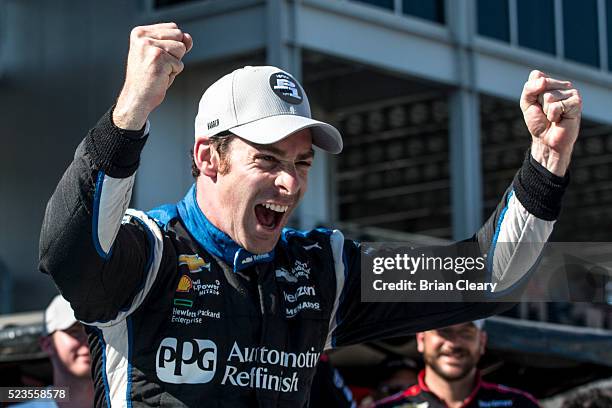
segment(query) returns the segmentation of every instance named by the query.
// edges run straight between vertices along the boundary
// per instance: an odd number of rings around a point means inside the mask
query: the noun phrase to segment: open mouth
[[[265,203],[261,204],[257,204],[255,207],[255,213],[258,223],[265,228],[270,230],[274,230],[280,225],[283,218],[285,214],[288,210],[289,206],[270,203]]]

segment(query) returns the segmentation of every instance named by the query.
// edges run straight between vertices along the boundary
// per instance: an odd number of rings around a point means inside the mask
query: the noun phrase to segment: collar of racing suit
[[[461,407],[465,407],[469,405],[473,401],[481,387],[482,383],[482,379],[481,374],[479,370],[477,370],[472,391],[470,393],[462,403]],[[429,389],[425,380],[425,368],[419,372],[418,377],[418,385],[421,390],[428,393],[434,395],[436,398],[441,399]]]
[[[204,215],[197,203],[196,196],[196,186],[194,184],[183,199],[178,203],[177,208],[181,218],[186,228],[191,235],[201,246],[214,255],[223,260],[237,272],[258,263],[269,262],[274,259],[274,251],[261,254],[254,254],[241,247],[236,243],[225,233],[213,225]]]

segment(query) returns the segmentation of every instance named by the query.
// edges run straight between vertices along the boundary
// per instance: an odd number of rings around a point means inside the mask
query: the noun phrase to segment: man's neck
[[[92,380],[88,377],[82,378],[78,378],[54,369],[54,387],[67,387],[69,394],[69,401],[63,402],[56,402],[60,408],[84,407],[94,406],[94,393]]]
[[[196,203],[202,213],[211,224],[216,228],[226,233],[224,226],[221,221],[223,219],[220,214],[223,214],[223,209],[221,203],[218,202],[214,194],[210,194],[210,191],[214,191],[214,184],[208,179],[202,176],[195,182],[196,190]]]
[[[226,232],[222,230],[219,226],[209,219],[209,213],[213,213],[216,211],[207,207],[205,196],[200,194],[201,187],[199,184],[197,189],[192,188],[178,205],[178,211],[187,229],[190,233],[200,244],[204,248],[210,253],[220,258],[235,271],[239,271],[247,268],[257,263],[269,262],[274,259],[274,249],[266,253],[254,254],[243,248]]]
[[[468,375],[461,379],[453,381],[449,381],[439,376],[430,366],[426,366],[425,371],[425,382],[427,386],[435,395],[446,403],[449,408],[456,408],[461,407],[464,401],[470,394],[473,390],[476,377],[476,369],[473,369]]]

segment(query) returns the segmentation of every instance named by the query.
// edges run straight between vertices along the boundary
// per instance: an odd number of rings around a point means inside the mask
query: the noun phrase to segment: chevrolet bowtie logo
[[[191,255],[184,254],[179,256],[178,260],[180,265],[186,265],[191,273],[201,272],[204,269],[210,270],[210,263],[206,263],[199,255],[195,254]]]

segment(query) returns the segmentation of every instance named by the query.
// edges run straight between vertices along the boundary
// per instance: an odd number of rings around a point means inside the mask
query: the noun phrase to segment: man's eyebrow
[[[311,148],[308,152],[303,153],[299,155],[298,155],[297,159],[299,160],[314,159],[315,153],[314,149]]]
[[[273,146],[261,145],[256,145],[260,153],[271,153],[277,156],[281,157],[285,157],[286,152],[278,148]],[[297,156],[297,160],[301,160],[310,159],[314,158],[315,154],[314,149],[310,148],[307,152],[302,153]]]

